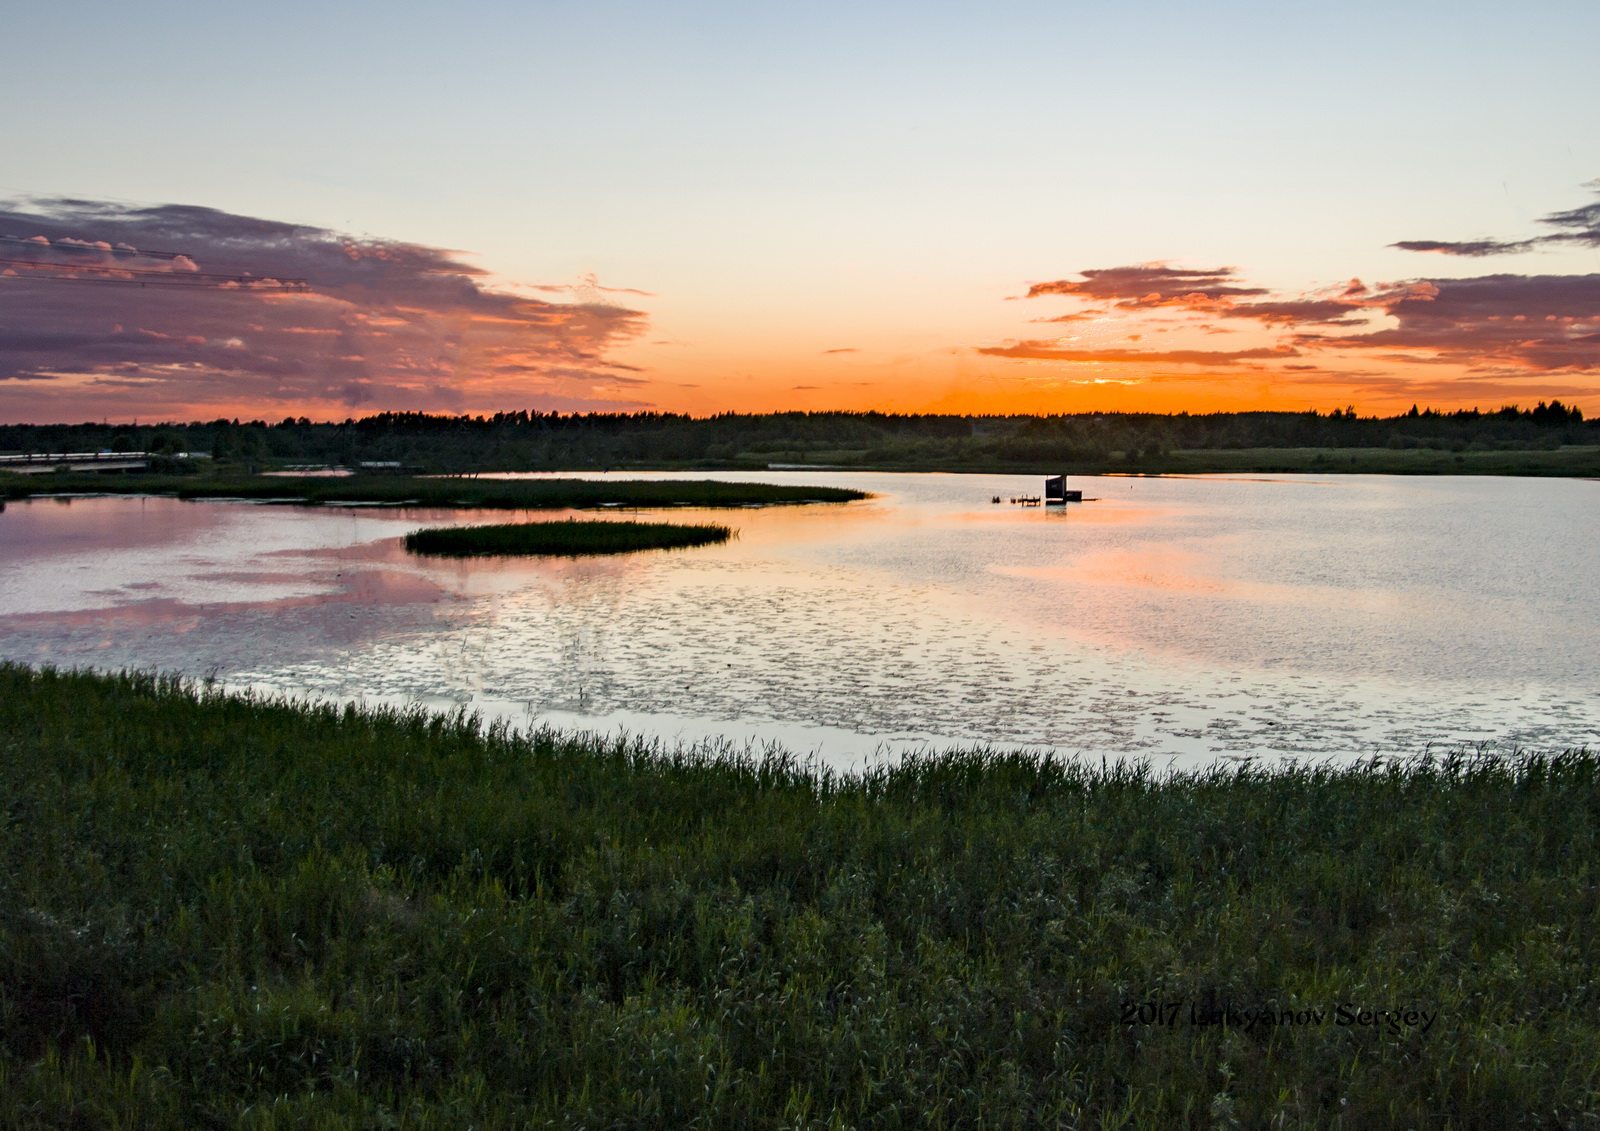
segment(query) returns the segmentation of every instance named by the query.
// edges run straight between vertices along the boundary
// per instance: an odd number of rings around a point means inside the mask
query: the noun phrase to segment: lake
[[[315,508],[162,498],[88,497],[10,502],[0,515],[0,657],[36,664],[160,668],[276,693],[478,710],[487,716],[689,741],[775,742],[842,767],[924,746],[987,744],[1180,764],[1260,757],[1341,758],[1476,745],[1547,750],[1600,743],[1600,482],[1556,479],[1347,476],[1083,477],[1084,504],[1042,509],[989,501],[1041,490],[1039,477],[778,471],[619,475],[820,484],[862,488],[876,497],[853,504],[643,514],[732,524],[738,535],[724,546],[581,560],[429,560],[406,554],[399,539],[417,526],[561,518],[567,514],[358,507]]]

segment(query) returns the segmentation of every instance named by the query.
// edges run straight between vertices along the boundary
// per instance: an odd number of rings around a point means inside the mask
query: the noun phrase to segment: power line
[[[0,279],[25,278],[34,281],[91,283],[145,286],[151,285],[196,288],[239,289],[303,293],[312,289],[305,278],[258,277],[253,275],[197,272],[174,272],[97,263],[52,262],[4,257],[0,259],[0,266],[24,268],[29,274],[20,276],[14,270],[0,273]],[[96,254],[128,259],[139,258],[194,262],[193,258],[182,252],[151,251],[124,244],[113,246],[104,242],[72,241],[49,241],[42,237],[25,238],[6,234],[0,237],[0,243],[70,254]]]
[[[274,290],[304,292],[310,289],[309,281],[302,278],[279,279],[274,277],[194,272],[175,273],[166,271],[133,269],[96,264],[58,264],[0,257],[0,266],[21,267],[31,273],[25,276],[0,274],[0,278],[26,278],[33,281],[118,283],[130,285],[160,285],[198,288],[247,287],[254,290]],[[74,274],[34,274],[34,272],[54,272],[66,271]],[[88,272],[101,272],[97,276]]]
[[[127,244],[102,247],[88,241],[72,242],[41,242],[41,237],[26,238],[14,236],[0,236],[0,243],[22,244],[43,249],[59,250],[82,253],[93,252],[171,260],[188,257],[185,253],[157,251],[134,248]]]

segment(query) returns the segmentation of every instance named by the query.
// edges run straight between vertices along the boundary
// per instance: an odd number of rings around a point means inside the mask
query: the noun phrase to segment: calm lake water
[[[371,508],[313,508],[148,498],[51,499],[9,504],[0,516],[0,656],[36,664],[161,668],[282,693],[482,710],[485,715],[687,740],[775,741],[842,766],[912,746],[985,743],[1187,762],[1268,755],[1316,759],[1482,743],[1549,749],[1600,742],[1600,483],[1574,480],[1349,476],[1077,479],[1092,502],[1056,510],[990,504],[990,496],[1038,492],[1038,477],[811,472],[694,476],[862,487],[878,497],[849,505],[671,512],[671,518],[730,522],[739,534],[726,546],[585,560],[429,561],[406,554],[399,538],[419,525],[508,521],[504,512]]]

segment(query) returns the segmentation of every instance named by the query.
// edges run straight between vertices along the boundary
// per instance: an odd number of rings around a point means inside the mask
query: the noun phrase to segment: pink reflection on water
[[[414,527],[561,519],[568,513],[274,507],[125,499],[15,504],[0,519],[0,655],[232,672],[264,685],[341,697],[371,695],[459,702],[481,695],[565,718],[697,720],[833,728],[870,744],[883,734],[1052,745],[1062,749],[1337,752],[1479,735],[1557,742],[1599,734],[1593,707],[1597,530],[1590,483],[1129,480],[1085,486],[1101,501],[1054,511],[988,503],[1019,488],[1001,477],[889,476],[856,479],[879,496],[851,506],[644,512],[664,520],[728,522],[740,531],[733,543],[690,551],[589,559],[433,559],[406,554],[400,537]]]

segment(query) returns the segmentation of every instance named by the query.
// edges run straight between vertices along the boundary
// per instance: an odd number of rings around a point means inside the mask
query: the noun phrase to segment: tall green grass
[[[981,751],[946,753],[843,778],[786,758],[662,751],[639,742],[479,729],[471,718],[258,701],[143,675],[104,676],[0,666],[0,1118],[4,1127],[818,1127],[1584,1127],[1600,1112],[1599,759],[1587,753],[1504,761],[1465,757],[1347,769],[1219,770],[1159,780],[1144,771]],[[1248,1007],[1423,1008],[1439,1015],[1428,1034],[1333,1026],[1258,1028],[1124,1023],[1124,1003],[1154,1000]]]
[[[569,521],[502,524],[483,526],[424,528],[405,535],[405,548],[414,553],[450,556],[506,555],[591,555],[624,553],[648,549],[684,548],[728,541],[732,532],[727,526],[708,524],[645,523],[630,521]]]

